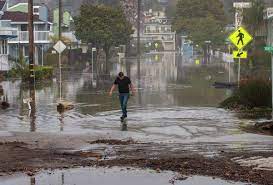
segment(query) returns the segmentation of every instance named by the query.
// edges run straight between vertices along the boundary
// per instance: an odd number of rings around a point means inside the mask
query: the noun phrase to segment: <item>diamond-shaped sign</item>
[[[238,29],[229,36],[229,40],[240,50],[250,43],[253,39],[253,37],[242,27],[241,27]]]
[[[61,41],[58,41],[54,46],[53,48],[59,53],[61,53],[66,49],[66,45]]]

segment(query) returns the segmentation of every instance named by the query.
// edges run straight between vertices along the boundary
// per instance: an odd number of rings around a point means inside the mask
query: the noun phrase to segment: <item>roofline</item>
[[[18,3],[12,6],[7,8],[8,11],[11,9],[15,8],[21,5],[28,5],[28,3]],[[42,6],[40,5],[34,5],[33,8],[39,8]]]
[[[29,4],[27,3],[18,3],[12,6],[7,8],[7,10],[9,10],[17,7],[24,4]]]

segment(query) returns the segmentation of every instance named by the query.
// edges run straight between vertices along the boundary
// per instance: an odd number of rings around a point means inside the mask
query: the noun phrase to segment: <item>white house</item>
[[[164,17],[151,17],[150,20],[145,23],[144,24],[144,29],[143,38],[146,38],[147,40],[156,41],[161,41],[165,50],[175,50],[176,48],[176,32],[172,31],[172,26],[170,22],[171,21]]]

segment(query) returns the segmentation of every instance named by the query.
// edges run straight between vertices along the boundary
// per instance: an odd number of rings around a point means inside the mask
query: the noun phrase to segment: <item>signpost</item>
[[[231,61],[228,62],[229,76],[229,84],[231,81],[231,70],[230,72],[231,68],[231,63],[230,65]],[[229,56],[231,53],[231,46],[229,42],[228,44]],[[231,57],[230,56],[230,58],[231,58]]]
[[[250,43],[253,39],[253,38],[243,27],[239,27],[237,30],[230,34],[230,36],[228,37],[232,44],[233,43],[238,49],[238,51],[234,51],[233,53],[233,57],[239,59],[238,70],[238,88],[240,85],[240,74],[241,58],[247,58],[247,52],[242,50],[242,49]]]
[[[61,41],[59,40],[54,46],[53,48],[59,53],[59,74],[60,72],[59,76],[60,80],[59,78],[60,82],[59,80],[60,86],[60,103],[62,99],[62,77],[61,62],[61,53],[66,49],[66,45]]]
[[[272,89],[272,120],[273,118],[273,46],[268,46],[264,47],[264,50],[270,53],[271,53],[271,75],[272,73],[271,77]]]

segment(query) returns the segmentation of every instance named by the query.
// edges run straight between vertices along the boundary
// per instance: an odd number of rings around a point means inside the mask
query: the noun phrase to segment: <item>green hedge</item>
[[[36,66],[34,67],[35,71],[35,79],[36,81],[47,80],[52,79],[53,75],[53,67],[49,66]],[[7,77],[10,78],[21,78],[23,80],[28,80],[30,72],[29,72],[28,68],[24,69],[20,68],[13,68],[7,73]]]
[[[53,67],[49,66],[35,66],[35,79],[38,80],[43,80],[52,79],[53,75]]]

